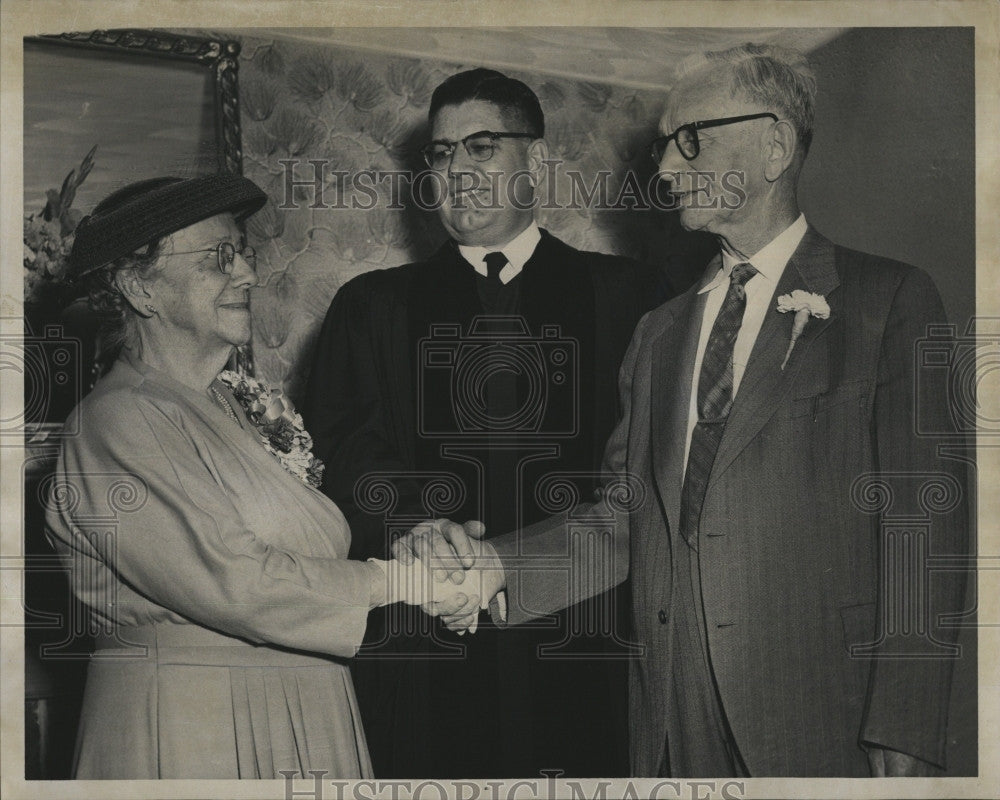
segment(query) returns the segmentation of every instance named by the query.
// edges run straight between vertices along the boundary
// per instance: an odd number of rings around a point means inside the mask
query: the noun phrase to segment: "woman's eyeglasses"
[[[191,251],[182,251],[165,254],[169,256],[211,252],[216,252],[218,269],[224,274],[231,275],[233,271],[235,258],[237,253],[243,258],[252,269],[256,271],[256,252],[254,248],[248,245],[238,250],[231,242],[222,241],[216,248],[208,248]]]

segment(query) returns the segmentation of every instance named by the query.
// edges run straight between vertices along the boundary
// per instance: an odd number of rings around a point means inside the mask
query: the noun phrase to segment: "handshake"
[[[481,539],[486,529],[480,521],[470,521],[462,525],[446,520],[434,520],[419,524],[392,544],[393,560],[377,562],[384,572],[385,582],[379,605],[387,605],[397,602],[420,606],[425,613],[439,617],[447,628],[462,635],[468,630],[472,634],[477,630],[478,615],[505,586],[504,569],[491,545]]]

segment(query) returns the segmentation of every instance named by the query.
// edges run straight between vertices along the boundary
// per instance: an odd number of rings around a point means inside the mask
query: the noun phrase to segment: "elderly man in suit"
[[[412,537],[398,547],[445,556],[450,545],[467,567],[475,551],[485,598],[505,587],[508,624],[518,624],[630,575],[635,632],[647,654],[631,664],[629,707],[633,775],[704,776],[868,776],[933,774],[945,766],[946,724],[955,634],[941,619],[962,609],[962,575],[905,571],[899,548],[863,495],[872,475],[919,518],[926,495],[903,496],[912,479],[947,489],[930,526],[929,552],[943,556],[965,552],[967,518],[962,470],[938,456],[935,440],[916,435],[915,401],[940,431],[951,425],[946,396],[925,390],[915,356],[915,343],[945,315],[933,282],[920,269],[834,245],[807,223],[796,202],[796,186],[812,135],[815,78],[802,55],[776,47],[748,44],[701,57],[683,67],[651,149],[676,196],[683,226],[714,233],[721,249],[698,285],[646,315],[637,327],[620,374],[621,416],[605,452],[609,494],[592,505],[479,545],[451,523]],[[574,547],[571,534],[583,519],[616,518],[610,547]],[[610,491],[624,475],[645,485],[645,501],[624,507]],[[897,598],[908,580],[922,587],[918,600]],[[897,624],[901,616],[918,621],[912,630]],[[454,628],[469,622],[457,616],[445,621]]]

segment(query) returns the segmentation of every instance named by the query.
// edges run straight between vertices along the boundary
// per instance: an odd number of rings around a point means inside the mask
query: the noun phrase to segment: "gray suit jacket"
[[[964,467],[937,454],[938,437],[918,436],[915,415],[919,407],[923,430],[952,431],[947,394],[930,386],[915,357],[915,345],[945,314],[930,277],[914,267],[838,247],[810,228],[782,275],[775,296],[800,288],[825,295],[832,311],[829,320],[810,319],[784,370],[780,368],[790,337],[793,314],[769,313],[758,336],[714,463],[701,517],[699,547],[707,638],[722,705],[751,776],[868,775],[864,743],[888,747],[944,766],[950,679],[956,629],[941,625],[945,614],[961,612],[964,582],[961,572],[928,572],[922,556],[965,554],[968,534]],[[655,775],[663,753],[671,656],[667,646],[671,561],[685,544],[677,534],[691,380],[705,297],[695,287],[641,319],[620,373],[622,416],[606,450],[607,483],[597,502],[492,541],[506,568],[510,625],[526,622],[631,576],[634,634],[645,653],[632,661],[630,679],[630,749],[633,775]],[[904,602],[913,619],[903,619],[896,598],[909,587],[917,593]],[[904,517],[906,534],[892,524]]]

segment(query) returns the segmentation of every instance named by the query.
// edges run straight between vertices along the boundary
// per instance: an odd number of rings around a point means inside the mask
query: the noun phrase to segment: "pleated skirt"
[[[325,772],[324,778],[371,778],[371,764],[348,665],[335,659],[257,646],[192,625],[159,624],[119,629],[118,636],[101,639],[89,666],[76,750],[75,777],[82,779],[209,778],[281,778],[293,773],[306,777],[311,769]]]

